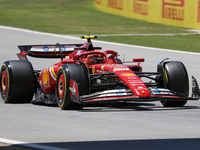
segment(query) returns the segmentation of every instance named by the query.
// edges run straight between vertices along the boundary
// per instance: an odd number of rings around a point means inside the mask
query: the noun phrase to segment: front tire
[[[59,70],[57,75],[56,90],[56,95],[57,103],[60,108],[64,110],[79,110],[83,108],[83,104],[80,104],[79,101],[79,96],[88,94],[88,89],[89,81],[85,70],[81,65],[75,64],[65,64],[67,65],[62,65]]]
[[[165,77],[164,82],[165,80],[165,84],[163,85],[167,86],[164,88],[167,88],[171,90],[175,91],[184,95],[187,97],[189,93],[189,81],[187,71],[183,63],[182,63],[178,61],[169,61],[164,64],[164,72],[163,76]],[[187,102],[187,100],[177,101],[170,101],[166,100],[161,102],[164,107],[180,107],[184,106]]]
[[[1,96],[2,98],[5,103],[17,103],[30,102],[32,99],[34,92],[34,72],[31,63],[27,61],[14,60],[14,61],[5,61],[1,68],[1,76],[0,74],[1,84],[0,88]]]

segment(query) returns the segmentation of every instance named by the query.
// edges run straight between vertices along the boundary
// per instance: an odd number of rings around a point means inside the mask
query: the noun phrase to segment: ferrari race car
[[[183,63],[178,61],[168,61],[168,59],[164,59],[159,62],[157,66],[157,72],[143,72],[140,63],[144,62],[144,58],[137,58],[130,62],[130,65],[123,65],[123,62],[118,57],[118,52],[111,50],[104,50],[100,47],[94,47],[91,41],[92,38],[96,38],[96,36],[82,36],[81,39],[87,39],[87,42],[83,44],[60,44],[58,43],[54,45],[28,45],[18,46],[21,52],[17,54],[20,60],[5,61],[1,68],[1,76],[0,74],[1,84],[0,89],[2,98],[5,103],[21,103],[26,102],[52,104],[57,104],[62,109],[82,109],[86,104],[93,103],[103,103],[126,102],[136,101],[141,102],[160,101],[164,107],[180,107],[185,105],[188,100],[199,100],[199,87],[195,78],[192,76],[192,94],[189,98],[189,81],[186,69]],[[34,70],[31,63],[28,60],[26,56],[29,56],[41,58],[59,58],[62,60],[50,67],[40,70]]]

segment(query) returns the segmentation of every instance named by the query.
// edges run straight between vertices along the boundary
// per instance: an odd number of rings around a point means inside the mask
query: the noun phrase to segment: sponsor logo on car
[[[124,68],[120,67],[122,68],[114,68],[113,72],[114,71],[126,71],[130,69],[128,68]]]
[[[143,89],[143,87],[139,86],[138,89]]]
[[[92,68],[92,72],[94,75],[95,71],[95,66],[93,66]]]
[[[122,73],[121,75],[123,76],[130,77],[136,75],[133,73]]]
[[[117,90],[116,93],[118,95],[123,95],[124,92],[121,90]]]
[[[60,46],[61,50],[61,51],[65,51],[66,49],[66,47],[64,46]]]
[[[50,86],[49,83],[49,74],[47,70],[48,69],[46,69],[42,71],[42,75],[43,83],[44,87],[49,87]]]
[[[43,49],[45,51],[49,51],[49,47],[48,46],[44,46]]]

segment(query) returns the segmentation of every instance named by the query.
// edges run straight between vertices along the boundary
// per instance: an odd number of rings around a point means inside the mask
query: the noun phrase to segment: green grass
[[[149,23],[144,21],[136,20],[116,15],[108,14],[96,9],[94,6],[93,0],[31,0],[0,0],[0,25],[6,25],[47,32],[55,33],[68,34],[112,34],[127,33],[125,34],[134,33],[173,33],[186,32],[184,29],[171,26],[162,25],[153,23]]]
[[[135,45],[145,46],[152,47],[169,49],[186,51],[199,52],[200,52],[200,35],[176,35],[174,36],[125,36],[121,37],[117,36],[113,37],[99,37],[98,39],[112,42],[123,43]]]
[[[186,29],[177,27],[153,23],[148,22],[124,17],[103,12],[95,8],[94,5],[93,0],[0,0],[0,25],[4,25],[28,29],[45,32],[63,34],[79,34],[83,35],[106,34],[128,34],[161,33],[187,33]],[[197,35],[195,36],[171,36],[167,37],[163,36],[155,36],[147,37],[143,36],[139,37],[134,36],[122,37],[108,37],[100,38],[100,40],[105,40],[123,43],[166,48],[184,50],[191,51],[190,45],[192,45],[195,51],[200,52],[200,49],[198,43],[199,36]],[[171,42],[166,42],[166,40],[173,41]],[[195,48],[194,45],[198,45]],[[181,43],[183,44],[176,44]]]

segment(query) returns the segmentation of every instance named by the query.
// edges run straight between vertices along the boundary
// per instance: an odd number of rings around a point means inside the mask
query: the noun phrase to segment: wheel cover
[[[61,74],[58,81],[58,93],[60,100],[63,100],[65,93],[65,81],[64,76],[65,75]]]
[[[1,86],[3,94],[6,94],[7,93],[8,85],[8,79],[7,81],[8,77],[7,76],[7,72],[4,70],[2,74],[1,81]]]

